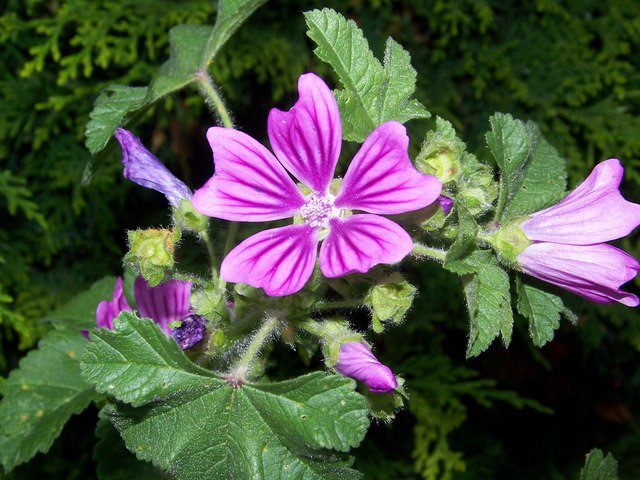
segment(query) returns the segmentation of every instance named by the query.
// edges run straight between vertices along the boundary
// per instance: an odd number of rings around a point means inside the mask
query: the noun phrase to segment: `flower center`
[[[320,196],[313,194],[308,195],[306,204],[300,208],[300,214],[305,223],[314,228],[327,228],[329,224],[329,219],[338,217],[340,214],[340,209],[336,208],[333,203],[335,199],[334,195],[329,193],[324,196]]]

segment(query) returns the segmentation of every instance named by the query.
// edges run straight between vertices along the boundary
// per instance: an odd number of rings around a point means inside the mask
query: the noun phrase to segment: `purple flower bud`
[[[435,201],[439,204],[443,211],[445,215],[448,215],[451,211],[453,206],[454,200],[446,196],[440,195]]]
[[[150,318],[161,327],[167,336],[171,335],[171,330],[168,325],[173,321],[179,320],[189,315],[192,283],[187,281],[177,280],[172,280],[161,284],[154,287],[150,287],[146,280],[141,277],[137,277],[134,286],[134,294],[138,311],[143,318]]]
[[[397,382],[395,377],[391,370],[386,366],[380,363],[376,357],[372,354],[371,350],[366,344],[359,342],[351,342],[341,345],[338,357],[338,361],[335,368],[341,374],[362,382],[369,387],[369,390],[374,393],[388,393],[393,391],[397,386]]]
[[[121,145],[123,155],[122,160],[124,167],[124,177],[143,187],[150,188],[164,194],[170,203],[175,207],[179,207],[183,199],[191,200],[192,192],[182,181],[178,179],[152,154],[144,147],[139,139],[127,130],[119,128],[114,135]]]
[[[201,341],[204,337],[206,329],[207,321],[203,316],[193,314],[182,319],[180,327],[173,329],[172,336],[183,350],[189,349]]]

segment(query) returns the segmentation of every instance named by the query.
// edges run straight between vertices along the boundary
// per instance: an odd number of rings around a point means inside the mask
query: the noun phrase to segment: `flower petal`
[[[122,162],[124,166],[123,176],[139,185],[152,189],[164,194],[168,200],[173,206],[178,207],[183,199],[190,199],[193,193],[182,181],[178,179],[167,169],[165,165],[146,149],[138,138],[125,129],[119,128],[114,135],[121,145],[122,153]]]
[[[290,295],[302,289],[312,274],[316,260],[318,239],[317,230],[305,225],[292,225],[263,231],[248,238],[233,249],[226,257],[222,263],[220,272],[223,279],[228,282],[245,283],[257,288],[263,288],[268,296],[281,296]]]
[[[529,245],[517,258],[524,272],[546,282],[551,283],[596,303],[603,304],[618,302],[628,306],[637,306],[640,302],[637,296],[620,290],[620,286],[634,278],[640,269],[640,263],[622,250],[607,244],[580,246],[549,243],[544,242]]]
[[[522,223],[521,228],[530,240],[578,245],[591,245],[616,239],[627,235],[640,224],[640,205],[625,200],[619,192],[619,187],[623,174],[623,168],[618,159],[611,159],[600,163],[595,167],[589,177],[562,201],[556,205],[536,213]]]
[[[413,243],[408,233],[397,224],[381,216],[366,214],[358,214],[345,219],[330,219],[330,233],[321,246],[320,255],[320,266],[324,275],[329,278],[333,278],[353,273],[366,273],[374,266],[380,264],[393,264],[402,260],[413,249]]]
[[[336,164],[340,153],[342,137],[342,128],[337,103],[331,91],[324,81],[313,73],[301,75],[298,82],[299,99],[288,112],[272,109],[269,114],[268,125],[268,133],[271,145],[280,162],[299,180],[318,193],[325,194],[332,180]]]
[[[189,315],[191,291],[192,283],[187,281],[173,280],[151,288],[143,277],[137,277],[134,284],[134,294],[137,308],[141,316],[145,318],[150,318],[161,327],[168,336],[172,335],[168,323],[179,320]]]
[[[341,374],[362,382],[369,387],[370,391],[376,393],[388,393],[393,391],[397,386],[397,382],[395,377],[390,368],[380,362],[373,354],[370,349],[366,344],[359,342],[351,342],[341,345],[338,357],[338,362],[335,368]]]
[[[336,207],[354,210],[362,210],[370,213],[385,214],[397,214],[420,209],[434,202],[441,193],[442,184],[436,177],[423,175],[414,168],[408,156],[409,139],[403,126],[399,122],[391,121],[380,125],[370,134],[352,161],[342,183],[341,189],[335,201]]]
[[[213,151],[215,170],[213,177],[202,187],[195,192],[193,202],[194,208],[204,215],[234,221],[244,221],[253,222],[273,220],[293,217],[305,202],[304,197],[284,168],[266,148],[249,136],[237,130],[212,126],[206,134]]]
[[[96,313],[97,325],[99,327],[106,328],[111,330],[113,327],[113,320],[123,311],[127,311],[131,312],[132,310],[123,292],[123,281],[121,277],[118,278],[114,288],[113,297],[112,301],[103,301],[99,303]]]

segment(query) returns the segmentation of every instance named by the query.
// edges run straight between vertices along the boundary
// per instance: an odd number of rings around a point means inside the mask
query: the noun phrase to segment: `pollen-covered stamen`
[[[328,227],[329,221],[332,218],[338,217],[340,214],[340,209],[336,208],[334,205],[335,196],[329,193],[324,196],[320,196],[313,194],[307,196],[307,202],[300,209],[300,214],[305,223],[315,228],[324,228]]]

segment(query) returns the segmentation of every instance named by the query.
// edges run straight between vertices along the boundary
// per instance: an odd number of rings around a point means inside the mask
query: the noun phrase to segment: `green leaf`
[[[122,124],[126,115],[139,109],[144,106],[148,89],[144,87],[132,87],[120,85],[110,85],[102,91],[96,100],[93,108],[89,115],[90,119],[86,126],[85,132],[86,140],[85,144],[91,153],[95,154],[104,149],[109,141],[113,136],[118,126]]]
[[[127,450],[119,433],[107,419],[101,410],[99,420],[96,429],[96,436],[100,439],[94,448],[93,457],[97,464],[97,473],[99,480],[165,480],[164,475],[150,463],[139,460]]]
[[[86,140],[85,144],[93,155],[104,149],[118,127],[124,123],[127,115],[147,107],[162,97],[186,87],[195,81],[200,71],[206,71],[215,55],[242,23],[260,6],[267,0],[220,0],[218,6],[218,16],[214,26],[200,25],[176,25],[169,32],[170,55],[168,60],[161,66],[148,87],[130,87],[118,85],[109,86],[99,96],[90,115],[90,120],[85,130]]]
[[[112,276],[107,276],[93,283],[89,289],[75,296],[67,303],[58,308],[44,320],[51,321],[56,328],[67,328],[78,331],[87,330],[96,326],[96,310],[99,303],[104,300],[111,300],[117,279]]]
[[[459,265],[461,272],[476,271],[463,277],[463,283],[470,319],[470,330],[467,351],[467,357],[477,356],[488,348],[495,338],[501,335],[506,346],[510,343],[513,325],[513,317],[510,296],[509,274],[501,267],[494,256],[490,256],[484,251],[478,251],[466,258],[466,262]]]
[[[83,358],[83,372],[100,391],[108,391],[118,399],[142,406],[134,407],[122,403],[108,408],[107,415],[122,435],[129,450],[135,452],[140,459],[150,461],[179,479],[241,478],[262,479],[286,478],[333,479],[352,478],[358,474],[349,468],[349,460],[328,450],[347,451],[361,442],[369,425],[365,401],[354,389],[356,383],[347,378],[318,372],[284,382],[247,384],[233,389],[225,380],[191,364],[172,339],[167,339],[156,324],[124,313],[115,322],[115,332],[96,329],[92,334],[93,341]]]
[[[375,127],[386,121],[395,120],[402,123],[417,118],[428,118],[431,114],[416,100],[411,98],[415,90],[416,74],[410,62],[410,55],[396,42],[391,38],[387,39],[383,65],[375,58],[362,32],[352,20],[348,20],[333,10],[327,8],[304,13],[308,28],[307,35],[318,45],[314,52],[320,59],[330,64],[336,72],[344,88],[334,92],[339,105],[343,126],[343,139],[353,141],[362,142]]]
[[[95,328],[91,332],[91,342],[86,348],[82,357],[81,366],[82,375],[89,382],[95,385],[97,391],[109,394],[120,400],[137,406],[190,389],[209,388],[221,385],[221,381],[211,373],[197,366],[188,359],[173,338],[168,338],[160,328],[151,320],[138,318],[130,312],[123,312],[114,321],[113,330]]]
[[[473,216],[466,207],[465,204],[457,199],[455,203],[455,208],[458,218],[458,233],[456,239],[447,252],[444,267],[446,269],[454,271],[458,268],[455,264],[459,264],[461,260],[475,250],[478,231],[478,226]]]
[[[491,131],[486,134],[486,141],[500,170],[500,193],[496,216],[502,221],[538,211],[560,200],[565,192],[566,184],[566,170],[564,161],[557,152],[542,136],[538,127],[532,122],[525,122],[515,119],[511,115],[498,113],[490,117]]]
[[[82,411],[93,401],[99,398],[93,388],[83,380],[80,374],[79,358],[88,341],[78,332],[67,330],[54,330],[41,340],[38,349],[34,350],[21,360],[20,367],[12,372],[2,384],[0,390],[4,397],[0,405],[0,460],[6,471],[29,460],[38,452],[46,452],[60,433],[64,425],[71,416]]]
[[[565,315],[571,320],[573,315],[565,306],[563,300],[558,296],[526,283],[519,276],[516,281],[518,294],[517,311],[529,320],[529,331],[534,344],[540,347],[553,339],[555,330],[559,327],[561,314]]]
[[[536,212],[556,203],[562,199],[565,193],[567,176],[565,160],[559,156],[557,150],[542,137],[537,126],[529,121],[528,126],[533,135],[536,139],[533,151],[523,173],[523,180],[519,188],[510,200],[505,209],[504,214],[504,219],[514,218]]]
[[[610,452],[605,457],[603,453],[600,449],[592,449],[587,456],[584,467],[581,471],[580,480],[618,480],[618,466],[617,462]]]

